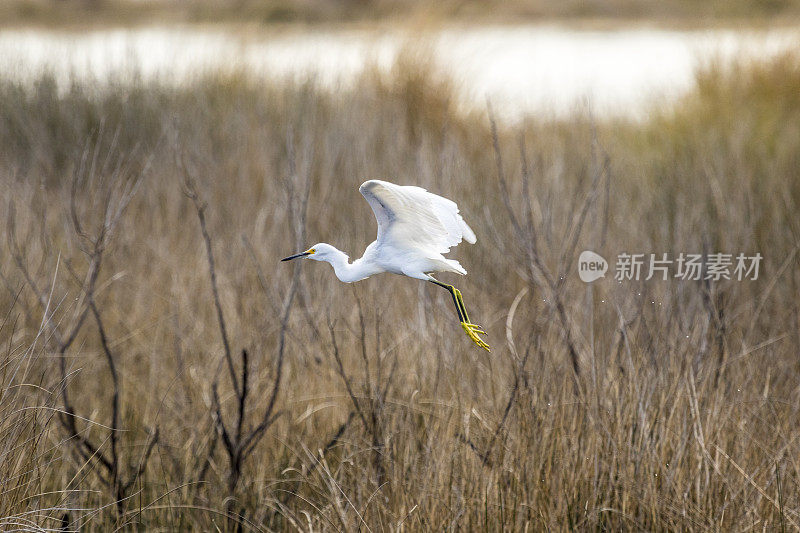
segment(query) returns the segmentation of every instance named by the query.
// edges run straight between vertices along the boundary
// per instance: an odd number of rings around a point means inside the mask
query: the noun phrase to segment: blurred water
[[[547,25],[463,27],[422,32],[361,30],[283,31],[228,28],[147,28],[106,30],[81,33],[40,30],[0,30],[0,76],[30,82],[45,68],[52,70],[60,83],[125,83],[135,76],[160,79],[166,83],[180,83],[201,72],[245,69],[264,78],[293,79],[313,78],[331,91],[351,86],[365,67],[391,68],[397,55],[409,47],[426,49],[439,69],[455,81],[461,104],[467,108],[484,108],[488,98],[501,118],[512,120],[529,113],[560,116],[578,110],[589,110],[600,115],[641,116],[655,105],[666,105],[692,86],[694,69],[707,60],[729,61],[741,55],[760,60],[800,44],[800,28],[787,28],[765,31],[729,30],[681,31],[655,29],[582,30]]]

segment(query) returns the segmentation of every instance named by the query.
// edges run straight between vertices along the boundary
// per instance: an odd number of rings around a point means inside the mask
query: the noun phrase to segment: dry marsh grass
[[[45,74],[33,89],[0,83],[0,218],[5,226],[1,248],[0,521],[6,529],[157,530],[793,530],[800,526],[798,381],[800,200],[800,82],[797,57],[787,56],[767,65],[702,71],[698,89],[673,110],[639,124],[588,119],[495,126],[483,116],[458,116],[447,87],[406,65],[384,80],[367,75],[356,91],[330,96],[310,86],[265,86],[241,76],[203,78],[180,90],[154,84],[60,91]],[[421,185],[458,201],[479,242],[455,250],[470,276],[455,279],[475,320],[486,327],[493,352],[479,351],[461,333],[444,290],[386,274],[351,285],[340,284],[326,264],[279,264],[278,259],[314,242],[327,240],[356,257],[375,236],[371,211],[356,190],[364,179],[374,177]],[[764,257],[758,281],[580,282],[574,266],[584,248],[613,260],[620,252],[761,252]]]
[[[571,23],[610,24],[621,21],[628,23],[654,22],[672,25],[705,27],[715,23],[752,25],[797,22],[800,6],[796,0],[708,0],[701,2],[682,0],[663,0],[659,2],[643,0],[569,0],[558,2],[543,0],[449,0],[434,2],[418,0],[74,0],[5,0],[0,6],[0,26],[88,27],[128,26],[141,24],[212,23],[226,22],[276,26],[285,25],[371,24],[380,22],[426,24],[450,21],[471,22],[517,23],[522,20],[533,21],[567,21]]]

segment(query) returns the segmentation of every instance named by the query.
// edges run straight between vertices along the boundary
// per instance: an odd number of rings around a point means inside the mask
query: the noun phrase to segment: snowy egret
[[[350,263],[347,255],[328,243],[319,243],[303,252],[281,259],[286,261],[301,257],[331,263],[339,280],[348,283],[358,281],[382,272],[394,273],[430,282],[446,289],[452,297],[462,327],[470,339],[480,347],[489,351],[489,346],[478,334],[486,334],[479,326],[470,322],[460,291],[453,286],[437,280],[430,274],[436,272],[449,272],[465,275],[467,271],[455,260],[442,256],[464,239],[471,244],[476,242],[475,234],[459,214],[458,206],[452,201],[415,186],[402,186],[379,180],[368,180],[358,188],[373,210],[378,224],[377,239],[367,247],[362,257]]]

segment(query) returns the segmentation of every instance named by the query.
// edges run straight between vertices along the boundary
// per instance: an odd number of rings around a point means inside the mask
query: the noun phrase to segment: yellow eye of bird
[[[313,249],[309,249],[306,253],[313,254],[315,253],[315,249],[311,248]]]

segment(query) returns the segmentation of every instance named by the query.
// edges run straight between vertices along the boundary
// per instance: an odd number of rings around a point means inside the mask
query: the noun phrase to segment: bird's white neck
[[[382,272],[382,270],[371,264],[366,263],[362,258],[350,263],[348,255],[336,249],[327,260],[333,267],[336,275],[339,280],[346,283],[350,283],[364,279],[376,273]]]

